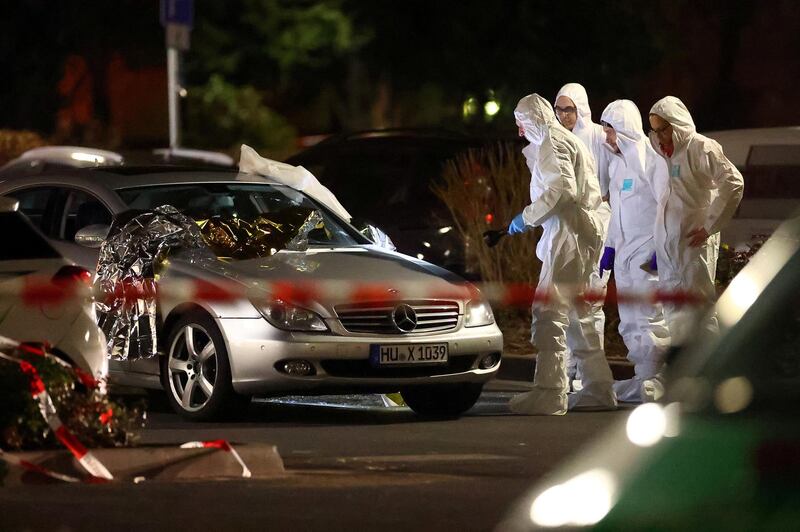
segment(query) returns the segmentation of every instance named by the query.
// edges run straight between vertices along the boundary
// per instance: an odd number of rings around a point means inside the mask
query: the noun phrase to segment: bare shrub
[[[538,240],[539,231],[504,238],[492,249],[484,244],[482,234],[489,229],[505,229],[512,218],[530,202],[529,192],[530,174],[518,144],[507,142],[471,150],[446,163],[441,184],[433,185],[433,191],[448,208],[452,215],[455,227],[466,245],[466,264],[477,266],[481,279],[485,282],[520,282],[536,284],[541,264],[535,256],[535,247]]]
[[[536,285],[541,264],[535,255],[535,248],[540,234],[539,230],[502,238],[493,249],[484,244],[482,234],[489,229],[505,229],[510,221],[530,202],[529,192],[530,174],[518,143],[505,142],[470,151],[448,162],[445,166],[442,183],[433,187],[434,192],[450,210],[457,231],[465,243],[465,261],[468,266],[475,266],[483,282],[509,282]],[[506,308],[494,308],[497,322],[504,335],[505,354],[528,354],[534,351],[530,342],[530,309]]]

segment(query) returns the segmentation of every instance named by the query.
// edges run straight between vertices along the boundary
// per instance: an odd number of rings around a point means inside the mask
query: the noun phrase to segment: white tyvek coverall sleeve
[[[523,218],[526,224],[535,227],[540,225],[546,220],[557,213],[563,205],[574,201],[577,192],[574,171],[567,150],[562,146],[556,148],[550,140],[546,140],[541,147],[538,154],[539,175],[540,179],[537,184],[542,190],[523,211]]]
[[[707,221],[705,227],[707,232],[712,235],[720,231],[734,215],[743,195],[744,183],[742,175],[723,153],[720,145],[712,139],[704,138],[689,146],[690,152],[690,161],[693,171],[708,177],[717,186],[717,194],[713,197],[712,202],[708,209]]]

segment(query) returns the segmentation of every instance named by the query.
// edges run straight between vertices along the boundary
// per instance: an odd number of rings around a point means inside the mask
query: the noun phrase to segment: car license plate
[[[370,351],[370,359],[373,366],[414,365],[437,364],[445,364],[448,360],[448,343],[440,343],[438,344],[398,344],[394,345],[372,344]]]

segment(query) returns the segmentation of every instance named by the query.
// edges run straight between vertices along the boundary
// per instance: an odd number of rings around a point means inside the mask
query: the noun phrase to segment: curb
[[[535,355],[503,355],[500,367],[494,379],[502,381],[519,381],[532,383],[535,370]],[[634,375],[634,369],[632,364],[624,358],[607,358],[608,362],[615,380],[623,380],[632,378]]]
[[[93,449],[92,453],[107,467],[114,477],[114,481],[131,482],[148,481],[182,481],[232,479],[242,479],[242,467],[230,453],[211,448],[182,449],[177,446],[143,446],[130,448]],[[285,474],[285,468],[276,446],[267,444],[235,445],[237,451],[252,473],[252,478],[269,478]],[[39,466],[68,475],[81,478],[85,477],[85,471],[66,449],[41,451],[6,453]],[[22,484],[38,484],[55,482],[37,473],[7,465],[8,474],[0,480],[0,484],[7,487]]]

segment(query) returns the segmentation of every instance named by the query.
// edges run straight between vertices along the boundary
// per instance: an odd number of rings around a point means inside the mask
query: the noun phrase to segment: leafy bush
[[[107,395],[96,387],[87,386],[78,380],[71,370],[55,362],[38,355],[33,355],[17,350],[13,355],[32,364],[42,379],[63,424],[88,448],[128,446],[138,438],[136,430],[143,427],[145,414],[142,405],[125,406],[109,399]],[[0,411],[0,447],[6,450],[13,449],[56,448],[61,447],[39,410],[39,404],[31,396],[28,377],[21,371],[19,364],[0,358],[0,403],[3,407]]]
[[[265,151],[272,154],[282,154],[291,152],[294,148],[296,132],[286,119],[265,105],[261,94],[253,86],[235,86],[215,73],[205,85],[189,88],[188,95],[185,134],[185,145],[202,148],[233,150],[237,151],[241,143],[249,144],[259,151]]]
[[[769,237],[770,235],[758,234],[753,236],[745,251],[737,251],[726,244],[721,245],[717,265],[716,285],[719,291],[727,287],[735,276],[741,271]]]
[[[0,166],[19,156],[27,150],[46,145],[48,143],[35,132],[20,130],[22,131],[0,129]]]

